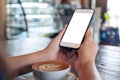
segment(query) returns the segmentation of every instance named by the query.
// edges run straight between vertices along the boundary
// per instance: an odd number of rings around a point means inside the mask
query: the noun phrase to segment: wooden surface
[[[96,61],[96,65],[98,69],[98,70],[103,78],[103,80],[120,80],[120,74],[119,76],[120,72],[120,46],[106,45],[100,45],[98,54],[97,55]]]
[[[120,46],[104,45],[100,45],[99,47],[99,51],[96,58],[96,64],[97,68],[101,75],[103,79],[104,80],[120,80],[120,74],[119,76],[120,72]],[[16,56],[20,55],[27,54],[38,51],[45,48],[51,40],[52,39],[46,38],[41,37],[39,38],[28,38],[15,40],[1,41],[0,44],[0,52],[8,54],[11,56]],[[19,77],[18,80],[25,80],[33,75],[32,74],[31,72],[30,75],[24,75]]]
[[[7,19],[6,21],[7,16],[6,9],[6,0],[0,0],[0,40],[2,40],[6,39],[6,23]]]
[[[16,56],[20,55],[27,54],[38,51],[45,48],[47,46],[51,39],[43,37],[36,38],[32,37],[34,38],[28,38],[22,39],[12,40],[0,41],[0,51],[2,54],[6,54],[12,56]]]

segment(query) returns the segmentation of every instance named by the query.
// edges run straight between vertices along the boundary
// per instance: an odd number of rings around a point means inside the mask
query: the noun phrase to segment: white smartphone
[[[79,48],[82,42],[86,32],[90,23],[92,18],[95,11],[92,9],[76,9],[74,12],[72,17],[70,21],[64,34],[60,42],[60,46],[65,47],[77,49]]]

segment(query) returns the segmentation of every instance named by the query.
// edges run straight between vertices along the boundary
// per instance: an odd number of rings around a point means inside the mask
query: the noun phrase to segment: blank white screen
[[[67,29],[62,40],[63,42],[67,42],[71,43],[80,44],[81,43],[87,28],[90,20],[93,13],[85,13],[81,12],[83,13],[77,12],[75,12],[70,22],[70,24],[69,24]]]

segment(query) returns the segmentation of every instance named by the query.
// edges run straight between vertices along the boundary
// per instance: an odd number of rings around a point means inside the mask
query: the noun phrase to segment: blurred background
[[[0,18],[2,19],[0,23],[0,40],[4,40],[6,39],[8,40],[13,39],[17,39],[31,37],[38,37],[42,36],[52,38],[54,38],[59,31],[63,28],[63,25],[68,23],[75,8],[90,8],[95,9],[95,14],[93,19],[91,23],[91,26],[94,27],[94,37],[96,41],[96,42],[101,43],[108,44],[112,44],[119,45],[120,43],[120,14],[120,10],[118,9],[120,5],[119,4],[119,0],[114,1],[112,0],[1,0],[0,3]]]
[[[8,54],[5,56],[16,56],[20,55],[27,54],[41,50],[45,48],[49,43],[59,32],[63,27],[64,24],[68,24],[71,17],[73,13],[74,9],[78,8],[87,9],[95,9],[95,14],[90,25],[92,27],[93,27],[94,32],[94,36],[93,36],[95,40],[98,44],[99,46],[99,50],[96,59],[96,65],[98,69],[104,80],[119,80],[120,78],[120,27],[120,8],[119,10],[120,4],[120,0],[0,0],[0,54],[4,54],[2,55]],[[25,75],[24,78],[26,77]]]

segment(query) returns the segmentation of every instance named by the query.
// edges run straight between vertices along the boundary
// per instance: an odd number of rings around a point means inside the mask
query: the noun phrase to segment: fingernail
[[[66,24],[63,26],[66,27],[68,25]]]
[[[90,27],[90,32],[93,32],[93,27]]]

